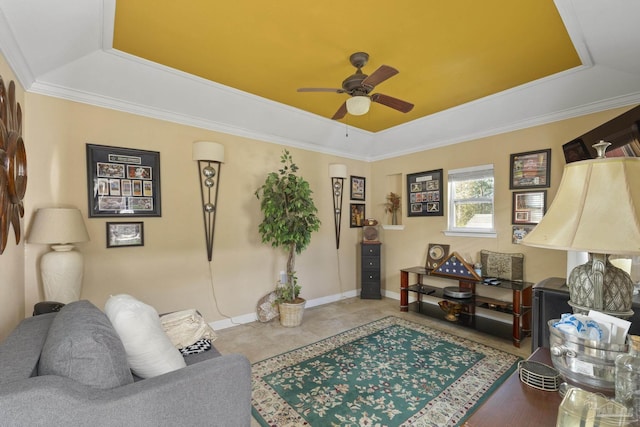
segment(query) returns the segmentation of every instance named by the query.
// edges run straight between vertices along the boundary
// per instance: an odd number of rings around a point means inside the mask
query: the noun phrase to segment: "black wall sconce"
[[[218,143],[206,141],[198,141],[193,143],[192,152],[192,156],[193,160],[198,162],[198,175],[200,183],[202,206],[208,260],[212,261],[212,256],[218,193],[220,178],[221,165],[224,161],[224,146]]]
[[[329,164],[329,174],[331,181],[333,197],[334,218],[336,241],[336,249],[339,249],[342,206],[344,180],[347,176],[347,167],[343,164]]]

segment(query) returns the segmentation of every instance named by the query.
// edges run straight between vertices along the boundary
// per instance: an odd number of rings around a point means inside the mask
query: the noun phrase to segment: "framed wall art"
[[[106,236],[107,248],[131,246],[144,246],[144,226],[143,222],[106,222]]]
[[[407,174],[407,191],[408,195],[407,200],[407,214],[409,217],[422,216],[443,216],[443,210],[442,206],[443,200],[443,169],[428,171],[417,173]]]
[[[86,144],[87,168],[88,206],[89,217],[150,217],[161,216],[160,165],[159,152]]]
[[[590,159],[592,157],[589,152],[585,143],[580,137],[562,145],[564,154],[565,160],[567,164],[572,162]]]
[[[536,227],[533,225],[512,225],[512,244],[521,244],[525,236],[532,231]]]
[[[350,228],[362,227],[364,225],[365,217],[365,204],[351,203],[350,206]]]
[[[358,200],[365,201],[365,192],[366,180],[364,177],[354,176],[350,176],[350,198],[353,200]]]
[[[544,188],[550,186],[550,171],[551,149],[542,150],[511,154],[510,157],[510,189]]]
[[[546,190],[539,191],[520,191],[513,192],[512,211],[512,224],[526,224],[533,225],[538,224],[546,212]]]

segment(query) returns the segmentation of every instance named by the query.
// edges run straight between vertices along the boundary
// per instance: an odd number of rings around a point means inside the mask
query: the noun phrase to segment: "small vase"
[[[397,211],[393,211],[392,214],[391,223],[392,225],[396,225],[398,224],[397,217]]]

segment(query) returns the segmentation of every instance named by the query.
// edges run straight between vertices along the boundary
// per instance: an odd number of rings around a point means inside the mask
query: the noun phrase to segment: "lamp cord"
[[[343,290],[343,285],[341,276],[340,259],[339,255],[339,251],[337,248],[336,253],[337,266],[338,280],[340,293],[340,297],[341,299],[345,299],[346,297]]]
[[[232,317],[226,314],[221,311],[218,304],[218,300],[216,296],[214,283],[213,280],[212,262],[210,261],[208,264],[210,288],[211,288],[211,294],[213,301],[213,305],[219,314],[230,321],[234,325],[241,325],[241,323],[235,322]]]

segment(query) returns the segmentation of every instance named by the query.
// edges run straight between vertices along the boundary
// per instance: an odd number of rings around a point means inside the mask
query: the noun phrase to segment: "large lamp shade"
[[[571,163],[565,166],[564,173],[553,203],[539,224],[521,241],[524,245],[570,251],[589,251],[589,262],[573,269],[568,278],[570,297],[569,303],[577,313],[587,313],[591,308],[614,316],[627,317],[633,314],[631,308],[633,292],[633,283],[627,273],[612,265],[608,260],[609,254],[630,255],[640,255],[640,158],[604,158],[604,150],[609,143],[601,142],[595,146],[602,158]]]

